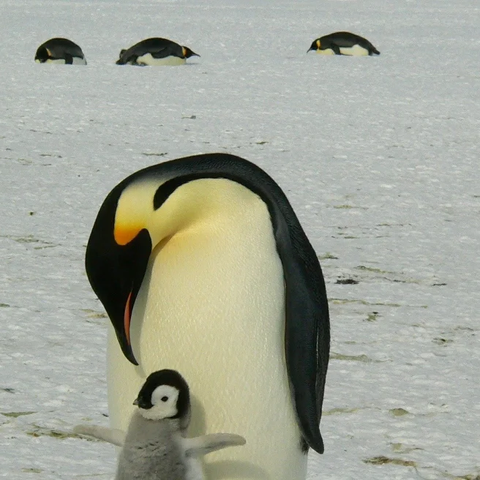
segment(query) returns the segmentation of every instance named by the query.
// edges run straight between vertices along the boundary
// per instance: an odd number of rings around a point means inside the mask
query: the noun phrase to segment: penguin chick
[[[119,459],[116,480],[199,480],[203,478],[202,467],[197,457],[229,446],[245,444],[245,438],[236,435],[216,434],[190,439],[184,437],[190,421],[190,400],[189,387],[181,375],[173,370],[162,370],[150,374],[133,404],[139,406],[132,416]]]
[[[70,64],[83,65],[87,64],[86,59],[82,50],[77,44],[65,38],[53,38],[40,45],[38,48],[35,55],[35,62],[40,63]]]
[[[318,53],[328,55],[364,56],[380,55],[380,52],[368,40],[358,35],[348,32],[340,31],[342,32],[335,32],[321,37],[313,41],[307,53],[312,50],[316,51]]]
[[[74,432],[94,437],[122,447],[119,457],[115,480],[204,480],[201,463],[198,458],[209,453],[231,446],[239,446],[247,443],[241,435],[222,433],[210,434],[192,438],[184,437],[190,421],[190,402],[189,387],[181,375],[173,370],[162,370],[150,374],[133,404],[139,407],[133,414],[126,434],[120,430],[97,426],[79,425],[74,428]]]
[[[121,50],[119,58],[115,64],[120,65],[158,66],[167,65],[180,65],[186,63],[186,59],[195,56],[200,56],[187,47],[178,44],[170,40],[163,38],[155,37],[143,40],[127,49]]]

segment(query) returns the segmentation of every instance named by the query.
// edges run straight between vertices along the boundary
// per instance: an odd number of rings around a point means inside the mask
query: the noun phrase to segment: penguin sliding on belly
[[[86,59],[81,48],[73,42],[64,38],[53,38],[40,45],[38,48],[35,55],[35,62],[40,63],[66,64],[83,65],[87,64]]]
[[[132,413],[131,400],[151,372],[168,367],[182,372],[189,381],[192,397],[192,419],[189,436],[198,436],[218,431],[233,432],[246,438],[246,447],[212,453],[206,460],[206,477],[212,480],[305,480],[308,446],[323,454],[324,447],[319,427],[329,353],[329,314],[323,274],[316,255],[283,191],[263,170],[244,159],[226,154],[205,154],[174,160],[140,170],[119,183],[109,194],[100,208],[87,245],[86,270],[93,289],[103,304],[111,320],[107,350],[109,414],[112,428],[125,431]]]
[[[307,53],[312,50],[325,55],[367,56],[378,55],[381,54],[368,40],[358,35],[348,32],[336,32],[331,34],[323,36],[313,41],[311,46]]]
[[[121,50],[119,58],[115,64],[120,65],[157,66],[169,65],[172,66],[185,64],[187,58],[194,56],[200,56],[188,48],[178,44],[170,40],[163,38],[149,38],[138,43],[127,49]]]

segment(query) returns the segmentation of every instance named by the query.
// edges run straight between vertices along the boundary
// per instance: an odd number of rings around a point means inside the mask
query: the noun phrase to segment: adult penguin
[[[194,56],[200,56],[187,47],[178,44],[168,39],[155,37],[147,39],[141,41],[127,49],[122,49],[116,64],[119,65],[158,66],[176,66],[185,64],[187,58]]]
[[[316,51],[318,53],[326,55],[366,56],[379,55],[381,54],[373,45],[370,41],[356,34],[350,32],[340,31],[323,36],[313,41],[307,53],[312,50]]]
[[[87,64],[85,56],[81,48],[76,44],[70,40],[65,38],[53,38],[41,44],[38,48],[35,55],[35,63],[42,63],[65,64],[81,65],[85,65]]]
[[[206,460],[206,478],[232,480],[303,480],[306,476],[308,446],[322,454],[324,447],[319,427],[329,352],[329,314],[323,274],[316,255],[284,193],[271,177],[251,162],[235,156],[217,153],[181,158],[143,169],[126,178],[111,191],[100,208],[87,245],[86,268],[89,280],[111,319],[108,346],[108,391],[111,426],[125,431],[132,412],[131,400],[150,373],[163,367],[182,371],[189,380],[192,397],[192,422],[189,435],[196,436],[218,431],[236,432],[246,438],[245,448],[212,453]]]

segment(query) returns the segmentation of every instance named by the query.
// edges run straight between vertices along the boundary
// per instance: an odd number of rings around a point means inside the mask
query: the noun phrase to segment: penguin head
[[[190,410],[190,400],[189,387],[185,380],[177,371],[165,369],[150,374],[141,389],[134,403],[139,409],[139,413],[145,418],[149,420],[176,419],[181,419],[189,418]]]
[[[177,176],[171,175],[163,176],[161,173],[167,164],[160,164],[136,173],[126,179],[110,192],[99,211],[88,242],[85,263],[88,278],[93,289],[103,304],[115,329],[119,343],[125,356],[132,364],[139,365],[134,355],[130,335],[130,323],[136,299],[144,279],[152,252],[162,248],[168,243],[182,248],[181,234],[202,222],[211,222],[221,207],[212,197],[218,192],[205,184],[210,179],[199,179],[203,173],[191,174],[187,171]],[[195,162],[189,161],[190,170],[194,168]]]
[[[44,63],[51,59],[52,57],[51,53],[48,48],[44,47],[39,47],[36,53],[35,58],[35,62],[40,63]]]
[[[308,51],[307,50],[307,54],[308,52],[313,50],[316,51],[320,50],[321,46],[321,42],[320,39],[317,39],[313,41]]]
[[[117,65],[125,65],[127,62],[127,58],[125,58],[125,54],[127,53],[127,49],[121,49],[118,59],[116,62]]]
[[[207,154],[178,159],[145,168],[124,179],[107,195],[96,217],[87,245],[85,260],[86,273],[92,288],[102,303],[115,330],[119,344],[125,357],[134,365],[139,365],[134,353],[136,338],[130,337],[130,325],[135,306],[139,309],[138,317],[142,316],[142,302],[135,303],[144,281],[150,282],[148,265],[162,252],[175,262],[175,255],[191,254],[192,244],[188,240],[193,232],[216,230],[220,218],[229,214],[228,204],[240,194],[246,194],[250,199],[251,193],[243,185],[248,185],[251,174],[261,177],[261,182],[278,187],[263,171],[249,162],[234,156],[222,154]],[[206,236],[196,236],[195,248],[203,249]],[[232,181],[239,187],[232,190]],[[141,294],[150,295],[147,289]],[[137,329],[131,329],[135,336]]]
[[[194,52],[189,48],[185,46],[182,46],[182,51],[184,58],[189,58],[193,56],[199,56],[200,58],[200,55],[199,55]]]

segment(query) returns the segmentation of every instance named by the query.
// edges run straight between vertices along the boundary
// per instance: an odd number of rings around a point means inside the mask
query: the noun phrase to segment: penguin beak
[[[133,405],[146,410],[151,408],[152,406],[152,404],[148,403],[145,399],[140,396],[142,394],[138,394],[140,395],[134,400]]]
[[[131,344],[130,331],[131,315],[132,317],[133,305],[132,299],[133,289],[128,295],[124,311],[124,318],[123,333],[125,337],[126,341],[126,346],[129,350],[129,352],[133,358],[129,359],[135,363],[136,361],[133,355],[133,352]],[[129,356],[127,354],[127,359]]]
[[[151,237],[146,229],[142,229],[135,238],[125,245],[119,245],[114,239],[112,234],[106,235],[105,226],[95,223],[87,246],[86,259],[86,269],[88,278],[94,291],[104,306],[114,327],[122,351],[127,359],[134,365],[138,365],[132,348],[130,331],[132,314],[136,298],[143,281],[152,249]]]
[[[196,56],[200,57],[200,55],[193,52],[190,48],[186,47],[182,47],[184,57],[187,58],[189,58],[193,56]]]
[[[320,49],[321,42],[319,41],[321,40],[317,40],[313,42],[309,49],[306,53],[313,50],[315,51]]]

